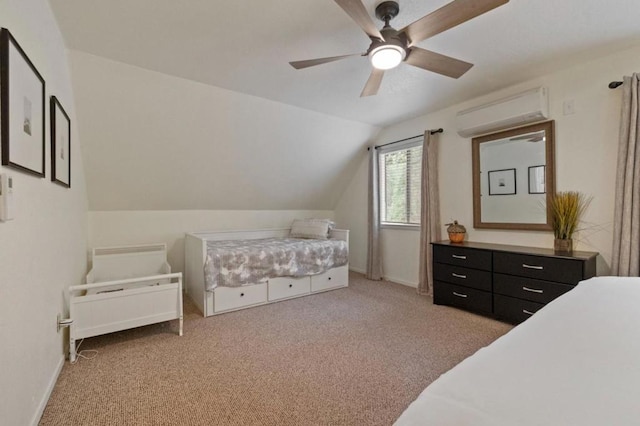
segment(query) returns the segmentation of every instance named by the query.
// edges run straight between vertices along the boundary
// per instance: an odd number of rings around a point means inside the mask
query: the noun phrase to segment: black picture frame
[[[528,167],[528,194],[546,194],[546,165],[539,165],[537,166],[532,166]]]
[[[516,168],[511,168],[509,169],[504,169],[489,171],[488,174],[488,182],[489,194],[490,196],[501,195],[513,195],[517,193],[516,176]]]
[[[34,65],[8,29],[2,27],[0,35],[0,133],[2,153],[1,164],[31,174],[45,178],[45,81],[37,70]]]
[[[56,183],[69,188],[71,187],[71,122],[68,115],[56,96],[51,96],[50,101],[50,128],[51,150],[51,180]]]

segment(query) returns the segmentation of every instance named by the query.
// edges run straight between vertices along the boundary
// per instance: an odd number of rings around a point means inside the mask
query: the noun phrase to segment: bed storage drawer
[[[302,295],[310,293],[311,285],[310,277],[306,276],[307,277],[285,277],[273,278],[268,280],[268,300],[270,301],[283,299]]]
[[[339,287],[343,287],[348,285],[348,265],[344,265],[344,266],[333,268],[323,273],[317,275],[311,276],[311,291],[314,292],[326,290]]]
[[[215,312],[225,311],[259,304],[268,302],[267,296],[268,292],[267,287],[267,282],[259,284],[237,287],[216,287],[214,295],[214,308]]]

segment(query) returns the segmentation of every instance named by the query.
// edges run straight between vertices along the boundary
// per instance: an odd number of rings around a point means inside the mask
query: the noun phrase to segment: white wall
[[[86,163],[89,200],[89,243],[90,247],[149,242],[166,242],[169,246],[169,259],[174,271],[183,270],[183,237],[185,232],[203,230],[244,229],[287,227],[294,218],[315,217],[332,217],[335,204],[355,172],[362,149],[379,131],[377,127],[342,119],[105,59],[78,51],[71,51],[71,61]]]
[[[376,127],[342,119],[263,99],[147,70],[72,50],[71,61],[86,163],[90,210],[265,210],[333,209],[345,185],[351,180],[361,148],[380,130]]]
[[[333,210],[283,210],[263,211],[203,210],[175,210],[171,211],[89,211],[89,247],[165,242],[168,248],[168,259],[173,272],[184,272],[184,232],[248,229],[288,228],[295,218],[333,218]]]
[[[613,206],[621,91],[607,89],[608,83],[640,69],[640,46],[586,62],[580,65],[534,79],[519,85],[385,128],[376,139],[379,144],[419,134],[426,129],[444,127],[445,133],[440,135],[439,173],[440,191],[440,213],[443,224],[455,219],[467,226],[467,239],[475,241],[547,247],[553,246],[553,234],[549,232],[484,230],[473,229],[471,158],[471,140],[459,137],[455,132],[455,115],[458,111],[541,85],[549,89],[550,115],[556,122],[556,178],[557,190],[578,190],[594,198],[582,224],[585,229],[573,237],[576,250],[599,251],[598,275],[608,274],[611,255]],[[353,268],[364,269],[366,265],[367,171],[366,159],[363,154],[358,171],[335,209],[335,219],[353,230],[352,241],[360,241],[365,244],[352,244],[351,260]],[[385,275],[417,284],[417,264],[407,265],[405,259],[417,259],[419,249],[418,238],[409,231],[384,230],[382,240]],[[563,116],[563,101],[574,100],[576,114]],[[403,263],[390,260],[396,258],[403,259]],[[442,236],[447,236],[442,226]]]
[[[8,28],[46,81],[46,122],[48,128],[49,96],[56,95],[70,116],[72,124],[72,182],[70,190],[50,182],[49,132],[46,128],[46,178],[42,179],[0,165],[0,172],[9,174],[14,180],[15,220],[0,224],[0,422],[4,425],[26,425],[36,423],[63,362],[63,334],[56,333],[56,314],[65,313],[64,290],[67,286],[78,283],[86,269],[85,256],[87,232],[86,219],[87,209],[83,165],[81,158],[77,121],[65,47],[48,2],[40,0],[1,0],[0,5],[0,26]]]

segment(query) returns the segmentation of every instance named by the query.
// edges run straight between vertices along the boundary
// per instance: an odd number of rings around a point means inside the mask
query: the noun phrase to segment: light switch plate
[[[13,179],[9,175],[5,173],[6,174],[0,174],[0,221],[7,221],[13,219]]]

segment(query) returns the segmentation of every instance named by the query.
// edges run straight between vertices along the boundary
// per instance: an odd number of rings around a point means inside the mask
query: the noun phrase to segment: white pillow
[[[328,219],[297,219],[293,221],[289,237],[296,238],[325,239],[327,239],[331,228],[333,227],[333,222]]]

